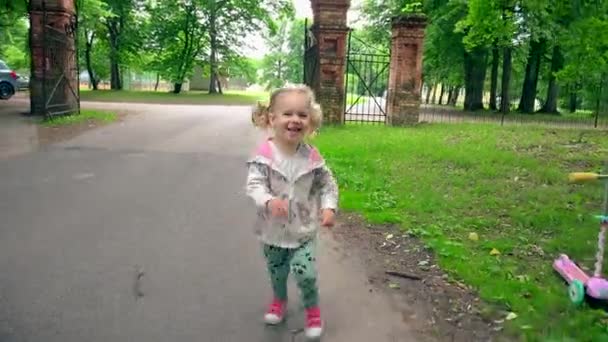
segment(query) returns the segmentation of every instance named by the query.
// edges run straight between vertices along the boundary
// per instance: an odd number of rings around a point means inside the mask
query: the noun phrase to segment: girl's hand
[[[275,198],[271,199],[267,204],[268,209],[269,207],[270,212],[273,217],[287,217],[288,215],[288,204],[287,200],[283,200]]]
[[[321,224],[323,227],[330,228],[334,226],[335,224],[335,211],[331,209],[323,209],[322,212],[322,220]]]

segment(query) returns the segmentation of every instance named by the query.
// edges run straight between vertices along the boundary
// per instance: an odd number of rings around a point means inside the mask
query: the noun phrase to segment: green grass
[[[81,90],[81,101],[120,102],[167,104],[219,105],[253,105],[259,100],[267,100],[268,95],[264,92],[229,91],[222,95],[211,95],[206,92],[192,91],[175,94],[167,92],[141,91],[120,91],[100,90],[96,91],[86,90]]]
[[[441,266],[453,279],[466,282],[476,290],[485,303],[478,309],[489,317],[503,316],[514,311],[519,317],[505,323],[506,331],[528,341],[608,341],[608,313],[588,307],[574,308],[569,302],[564,283],[551,268],[552,261],[560,252],[566,252],[586,267],[593,268],[598,223],[592,218],[601,208],[602,187],[597,184],[573,185],[567,183],[567,173],[576,170],[598,170],[608,155],[608,140],[603,132],[586,132],[533,128],[501,127],[480,124],[424,125],[415,128],[402,128],[359,126],[325,128],[315,140],[334,171],[341,186],[341,206],[344,210],[360,212],[372,223],[399,223],[404,231],[421,238],[436,254]],[[479,242],[472,241],[468,237],[471,232],[479,234]],[[489,255],[493,247],[501,251],[499,256]]]
[[[369,101],[369,96],[360,95],[358,94],[348,93],[347,95],[346,102],[348,106],[350,106],[356,103],[362,104],[367,103],[368,99]]]
[[[90,120],[98,122],[107,123],[114,122],[117,118],[117,114],[113,112],[93,110],[88,110],[82,109],[80,115],[70,115],[62,116],[55,118],[51,120],[42,120],[40,125],[47,126],[62,126],[82,123]]]

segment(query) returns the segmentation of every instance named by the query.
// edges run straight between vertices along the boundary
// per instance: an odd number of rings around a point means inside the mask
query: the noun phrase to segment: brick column
[[[347,38],[349,30],[347,26],[347,12],[350,6],[350,0],[311,0],[314,17],[313,30],[318,48],[318,65],[313,86],[317,99],[323,110],[325,122],[331,124],[342,124],[344,120],[344,79],[347,48]]]
[[[50,110],[63,114],[78,111],[78,100],[73,92],[78,92],[78,85],[77,65],[76,49],[74,37],[75,33],[71,33],[74,28],[75,12],[74,0],[30,0],[30,32],[31,66],[30,89],[31,115],[47,115]],[[61,79],[64,74],[68,79]]]
[[[419,116],[422,76],[422,63],[424,32],[426,25],[426,18],[420,15],[409,15],[394,18],[392,25],[392,42],[388,98],[388,120],[391,125],[409,125],[418,123]]]

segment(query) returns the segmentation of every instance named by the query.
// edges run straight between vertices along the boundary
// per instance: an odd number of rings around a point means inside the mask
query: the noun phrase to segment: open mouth
[[[302,128],[300,127],[288,127],[287,130],[288,132],[297,133],[301,132],[302,130]]]

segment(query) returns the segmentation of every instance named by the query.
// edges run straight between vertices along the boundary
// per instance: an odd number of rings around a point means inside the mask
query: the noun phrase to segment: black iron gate
[[[304,28],[304,49],[303,72],[303,83],[314,89],[317,82],[318,66],[318,46],[315,41],[314,36],[311,31],[311,29],[308,25],[308,21],[306,18]]]
[[[59,16],[54,12],[47,9],[43,1],[43,40],[42,56],[45,64],[42,79],[42,89],[44,101],[44,114],[49,118],[62,115],[80,113],[79,73],[77,47],[78,42],[77,27],[78,20],[76,14],[70,15],[68,20]]]
[[[351,32],[348,41],[348,51],[346,61],[345,90],[345,108],[344,113],[346,122],[383,123],[387,123],[387,105],[388,85],[390,65],[390,52],[384,52],[358,38]]]

